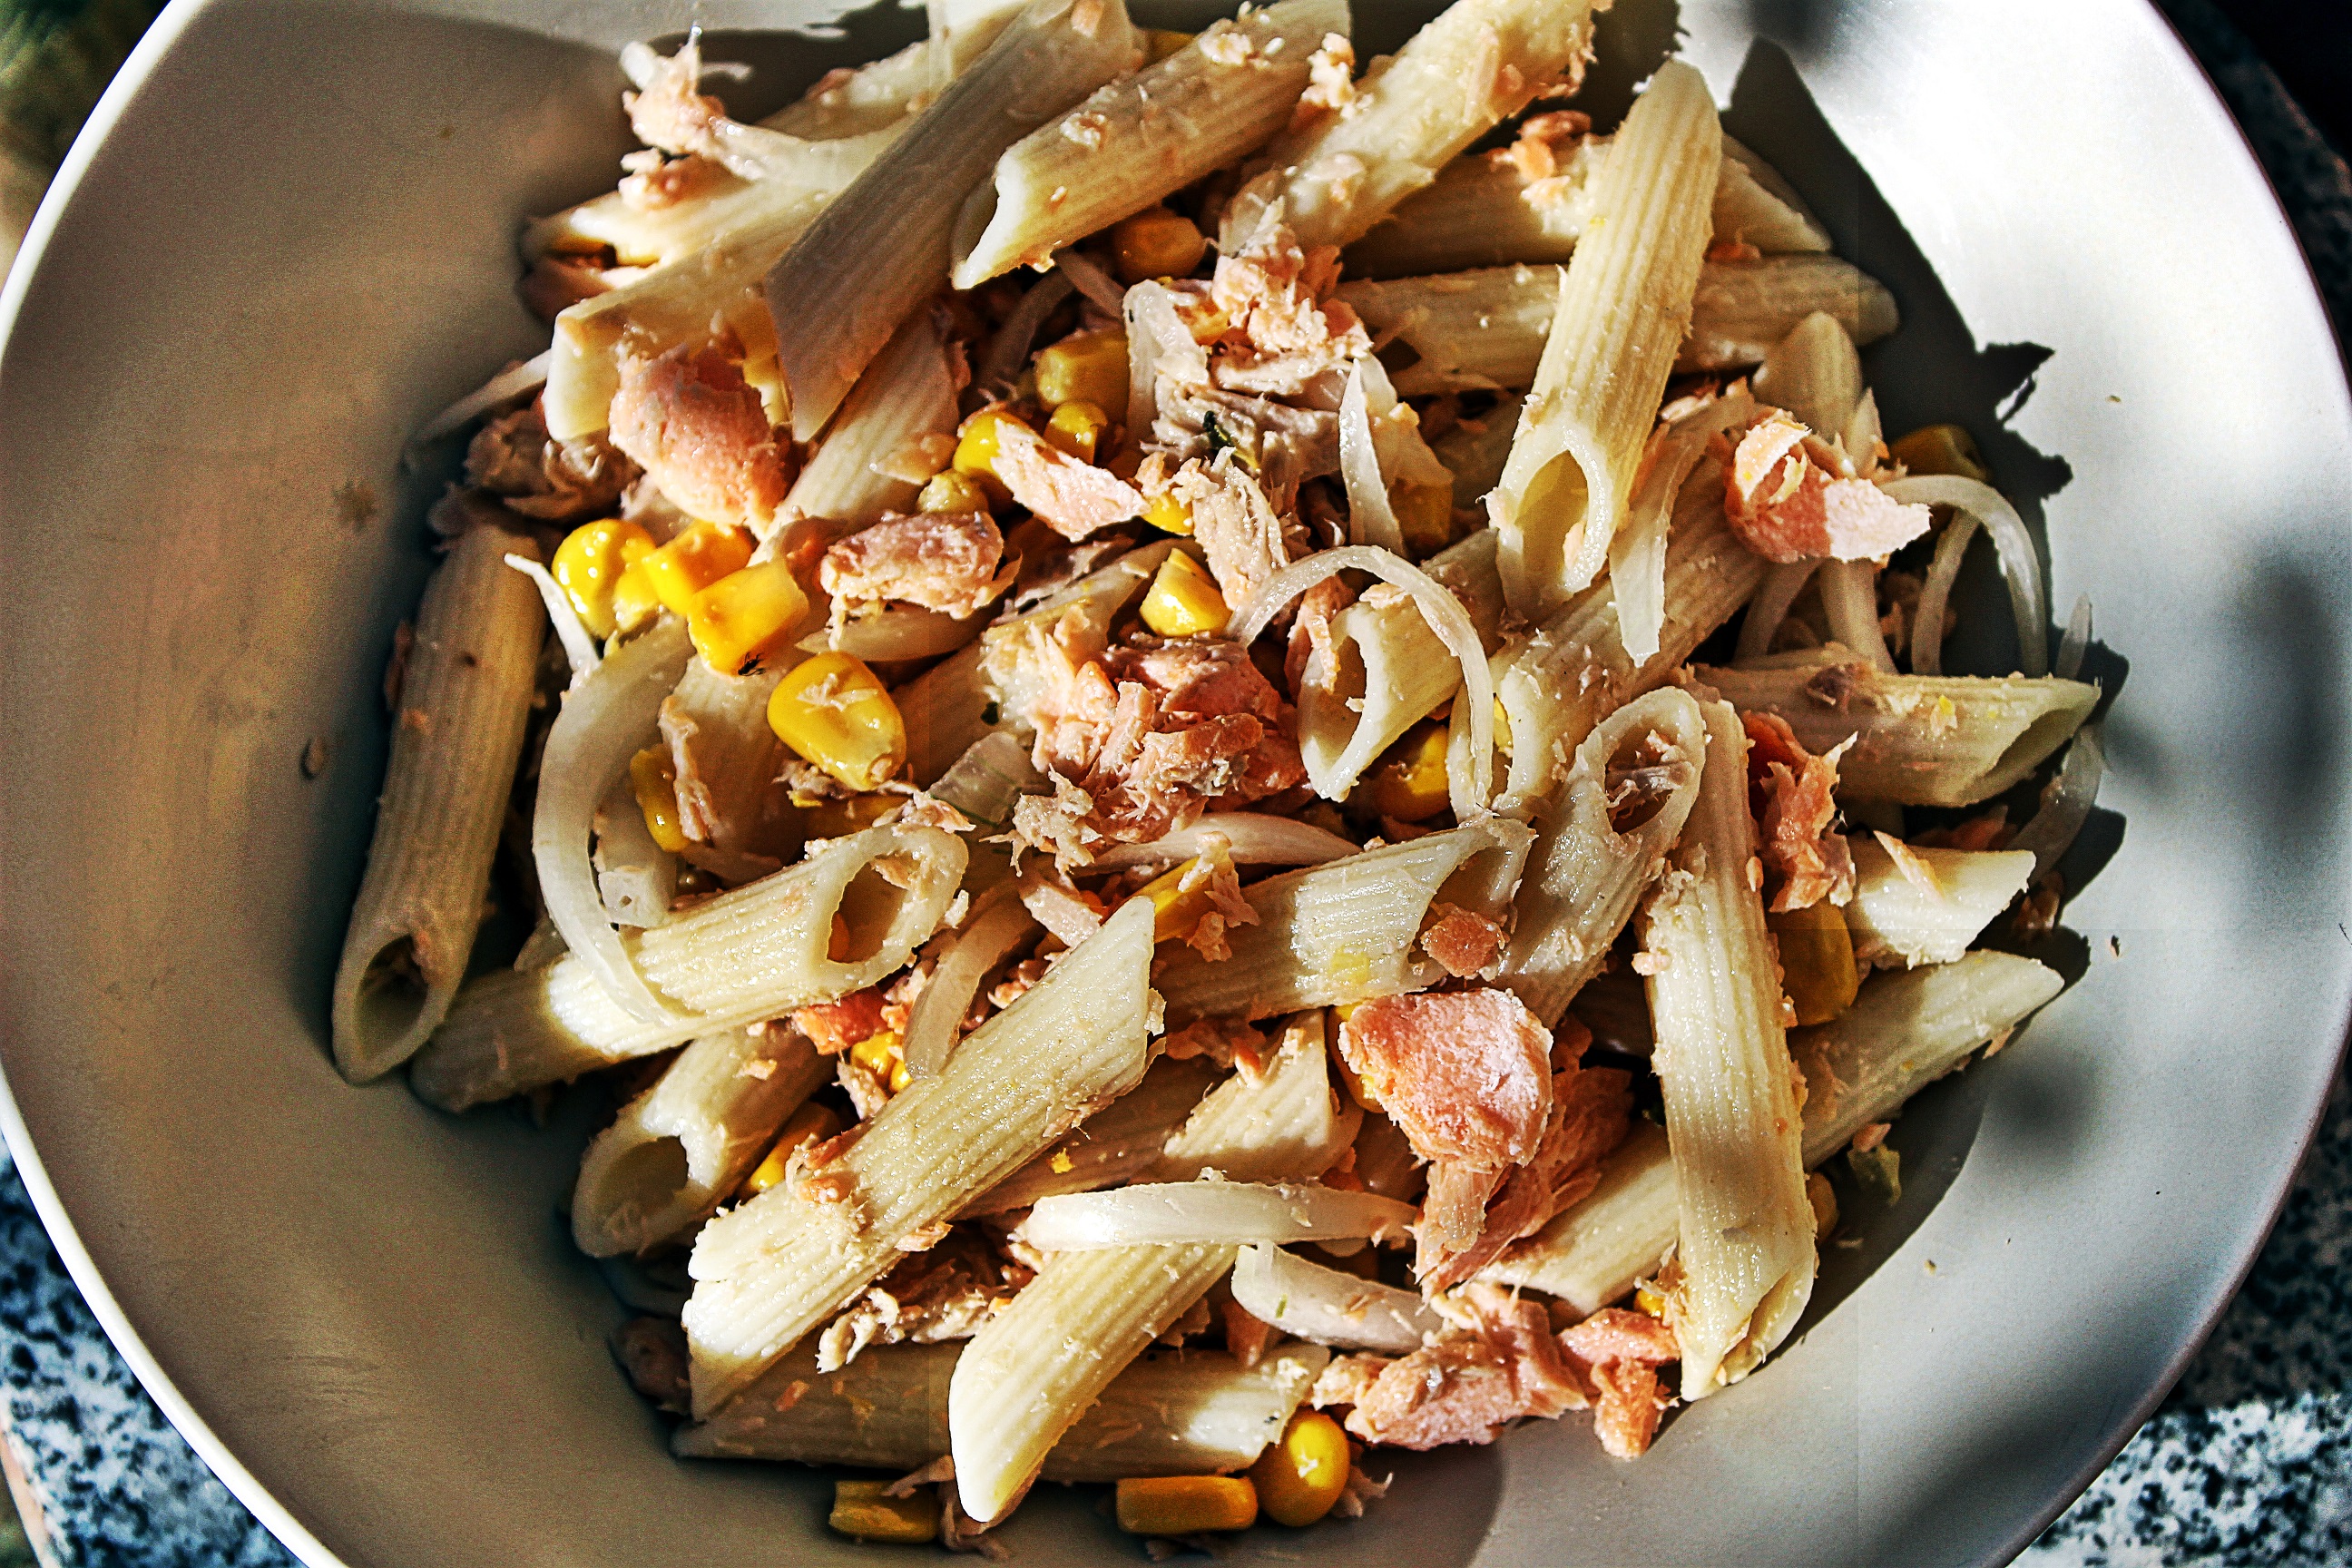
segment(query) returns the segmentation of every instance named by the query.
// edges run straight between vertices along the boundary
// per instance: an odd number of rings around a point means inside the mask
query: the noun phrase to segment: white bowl
[[[623,142],[612,48],[688,20],[685,4],[182,0],[139,48],[47,205],[0,314],[15,321],[0,365],[0,768],[7,1136],[42,1213],[100,1318],[171,1417],[260,1518],[311,1564],[682,1564],[871,1560],[824,1531],[815,1472],[676,1462],[601,1343],[620,1313],[555,1220],[584,1129],[429,1111],[396,1084],[350,1090],[325,1055],[325,999],[384,754],[380,669],[425,573],[419,513],[439,479],[399,470],[402,440],[430,411],[546,340],[513,297],[515,221],[609,185]],[[2088,973],[2002,1057],[1932,1092],[1898,1132],[1910,1194],[1857,1253],[1832,1253],[1811,1329],[1757,1378],[1683,1415],[1640,1464],[1610,1462],[1576,1419],[1397,1466],[1397,1489],[1364,1523],[1252,1537],[1249,1552],[1370,1563],[1998,1562],[2015,1551],[2109,1458],[2180,1367],[2251,1260],[2303,1147],[2336,1058],[2352,970],[2343,758],[2352,426],[2336,349],[2284,222],[2226,115],[2155,13],[2137,0],[1775,4],[1684,0],[1679,17],[1738,133],[1784,165],[1859,262],[1895,288],[1908,324],[1870,358],[1891,429],[1941,416],[1972,423],[2005,483],[2047,515],[2060,610],[2085,591],[2133,673],[2107,724],[2121,848],[2070,912],[2089,942]],[[1026,1564],[1138,1559],[1081,1495],[1040,1495],[1008,1531]],[[1617,92],[1673,14],[1627,0],[1606,26],[1599,92]],[[874,55],[919,15],[872,10],[797,55],[802,74]],[[711,27],[825,20],[823,0],[703,0]],[[1391,45],[1425,4],[1374,6],[1360,32]],[[331,747],[321,779],[297,765],[313,736]]]

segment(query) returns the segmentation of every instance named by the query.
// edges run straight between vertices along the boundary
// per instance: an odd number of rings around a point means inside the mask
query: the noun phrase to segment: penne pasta
[[[1073,1129],[1066,1136],[966,1206],[959,1218],[1009,1213],[1055,1194],[1099,1190],[1141,1177],[1160,1163],[1169,1142],[1196,1112],[1218,1072],[1205,1057],[1179,1060],[1162,1057],[1152,1065],[1139,1086]]]
[[[909,463],[926,465],[913,454],[926,438],[940,442],[950,438],[958,422],[957,381],[937,317],[929,310],[916,310],[902,323],[858,379],[829,431],[809,458],[786,497],[779,518],[814,517],[861,528],[880,521],[886,513],[912,511],[920,483],[903,476]]]
[[[1899,857],[1874,836],[1857,832],[1849,836],[1854,869],[1854,891],[1843,912],[1859,963],[1904,967],[1954,963],[2003,910],[2023,892],[2033,876],[2034,858],[2031,851],[1971,851],[1929,847],[1900,847]]]

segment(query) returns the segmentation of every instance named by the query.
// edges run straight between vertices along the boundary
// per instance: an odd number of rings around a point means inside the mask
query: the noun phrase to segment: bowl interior
[[[394,1084],[349,1090],[328,1065],[324,1004],[385,754],[380,671],[426,570],[420,515],[455,463],[403,470],[404,436],[445,402],[546,341],[513,297],[515,221],[608,187],[625,141],[613,47],[681,25],[678,7],[589,1],[522,8],[484,0],[214,0],[173,10],[103,113],[13,288],[16,322],[0,363],[0,673],[2,1065],[9,1139],[79,1281],[159,1399],[245,1499],[313,1564],[671,1564],[854,1558],[822,1525],[823,1479],[806,1471],[676,1462],[601,1342],[621,1314],[560,1223],[584,1121],[438,1115]],[[2070,910],[2080,982],[1997,1061],[1939,1088],[1900,1125],[1907,1196],[1826,1268],[1822,1310],[1766,1373],[1683,1415],[1639,1466],[1612,1464],[1575,1420],[1396,1466],[1397,1489],[1368,1521],[1301,1540],[1260,1531],[1244,1555],[1372,1563],[1996,1562],[2012,1551],[2104,1462],[2185,1357],[2249,1259],[2287,1179],[2334,1063],[2347,996],[2344,651],[2352,575],[2341,541],[2352,437],[2337,353],[2285,226],[2233,129],[2160,20],[2137,0],[1957,5],[1620,0],[1590,90],[1607,111],[1682,33],[1740,137],[1778,163],[1906,316],[1869,363],[1889,428],[1961,418],[2052,548],[2056,605],[2092,595],[2114,706],[2100,877]],[[759,89],[781,92],[914,35],[919,12],[712,0],[698,9],[710,29],[798,27]],[[1027,1563],[1100,1562],[1116,1536],[1087,1495],[1037,1497],[1008,1532]],[[1364,5],[1359,52],[1393,46],[1434,4]]]

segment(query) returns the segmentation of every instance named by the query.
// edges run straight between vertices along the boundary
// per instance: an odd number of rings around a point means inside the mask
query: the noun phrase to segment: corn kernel
[[[616,635],[633,635],[660,613],[662,606],[652,579],[642,559],[623,572],[614,587],[611,603]]]
[[[1990,484],[1991,476],[1973,438],[1965,427],[1953,423],[1927,426],[1911,432],[1891,445],[1890,456],[1914,475],[1953,475]]]
[[[1108,416],[1099,405],[1087,400],[1066,402],[1053,411],[1043,435],[1048,444],[1083,462],[1093,463],[1100,442],[1110,426]]]
[[[1146,522],[1164,532],[1181,536],[1190,536],[1193,530],[1189,508],[1171,492],[1163,491],[1149,500],[1142,516]]]
[[[640,525],[608,518],[575,528],[556,550],[551,572],[585,627],[598,638],[609,638],[616,629],[614,601],[616,587],[625,574],[656,548],[650,535]]]
[[[902,1046],[899,1033],[884,1029],[851,1047],[850,1054],[852,1060],[879,1079],[887,1079],[893,1063],[900,1059]]]
[[[783,678],[770,700],[767,716],[772,731],[799,755],[852,790],[872,791],[893,777],[906,763],[907,742],[903,717],[883,684],[860,660],[841,652],[825,652],[804,660]]]
[[[828,1107],[815,1102],[804,1103],[784,1124],[766,1155],[745,1178],[739,1190],[739,1197],[748,1199],[770,1189],[782,1180],[792,1154],[802,1146],[833,1138],[841,1130],[840,1117]]]
[[[1119,1527],[1131,1534],[1177,1536],[1207,1531],[1245,1530],[1255,1521],[1258,1503],[1255,1488],[1246,1477],[1153,1477],[1118,1480],[1116,1489],[1116,1512]]]
[[[1034,360],[1038,399],[1049,407],[1085,401],[1106,408],[1124,405],[1129,389],[1127,334],[1118,328],[1078,332],[1042,350]]]
[[[687,619],[694,647],[713,670],[729,676],[755,672],[782,637],[797,626],[809,610],[806,597],[785,561],[772,559],[728,574],[694,596]]]
[[[1645,1314],[1663,1321],[1666,1320],[1667,1303],[1665,1296],[1651,1281],[1642,1281],[1636,1285],[1634,1299],[1636,1309]]]
[[[1453,541],[1453,490],[1451,485],[1422,485],[1398,481],[1389,487],[1388,497],[1396,517],[1408,554],[1420,560],[1444,549]]]
[[[1145,30],[1148,65],[1160,63],[1190,45],[1197,35],[1190,33],[1165,29],[1153,28]]]
[[[747,531],[709,523],[697,523],[645,557],[642,564],[661,604],[682,617],[689,614],[695,595],[722,577],[744,568],[752,553],[753,542]]]
[[[680,825],[677,810],[674,761],[667,746],[656,745],[639,752],[631,759],[630,771],[632,788],[651,837],[663,850],[675,854],[685,848],[689,842]]]
[[[1192,221],[1162,206],[1154,206],[1113,225],[1110,236],[1118,273],[1130,285],[1160,277],[1182,277],[1190,274],[1206,253],[1207,239]]]
[[[1348,1439],[1337,1423],[1320,1411],[1303,1411],[1294,1415],[1281,1437],[1268,1446],[1249,1471],[1264,1511],[1280,1524],[1295,1527],[1308,1526],[1324,1517],[1335,1505],[1345,1488],[1350,1464]]]
[[[1189,555],[1181,550],[1173,551],[1161,564],[1139,608],[1140,617],[1150,630],[1162,637],[1174,637],[1222,631],[1229,622],[1231,611],[1213,578]]]
[[[1379,814],[1402,822],[1420,822],[1436,815],[1451,805],[1446,763],[1448,734],[1445,725],[1424,720],[1407,731],[1377,763],[1364,786],[1364,804]]]
[[[991,510],[990,499],[970,476],[950,468],[940,471],[924,485],[918,497],[919,510],[928,513],[985,513]]]
[[[999,429],[1005,425],[1021,425],[1024,423],[1001,408],[986,408],[970,416],[960,428],[957,447],[950,463],[953,470],[963,474],[995,502],[1010,500],[1010,492],[994,475],[993,467],[1000,449]]]
[[[1814,1216],[1814,1235],[1817,1245],[1826,1242],[1837,1225],[1838,1211],[1834,1190],[1826,1177],[1819,1172],[1811,1172],[1806,1176],[1806,1193]]]
[[[1767,915],[1768,924],[1776,939],[1783,974],[1783,986],[1793,1005],[1799,1025],[1825,1024],[1841,1015],[1854,1001],[1859,982],[1849,930],[1840,909],[1824,900],[1801,910]]]
[[[1201,888],[1187,891],[1181,887],[1183,879],[1198,863],[1198,857],[1181,862],[1139,889],[1139,894],[1150,900],[1156,910],[1154,942],[1166,941],[1190,932],[1209,906]]]
[[[866,1542],[920,1545],[936,1540],[938,1530],[938,1507],[929,1496],[921,1493],[900,1498],[886,1496],[886,1481],[841,1479],[835,1483],[835,1500],[827,1522],[835,1532]]]

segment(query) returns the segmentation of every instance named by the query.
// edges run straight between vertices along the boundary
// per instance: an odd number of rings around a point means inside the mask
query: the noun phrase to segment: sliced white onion
[[[990,342],[987,352],[974,375],[973,386],[984,401],[995,401],[1010,396],[1046,318],[1072,291],[1071,274],[1059,270],[1037,280],[1007,315]]]
[[[1404,1355],[1422,1347],[1423,1335],[1442,1332],[1446,1325],[1418,1293],[1367,1280],[1352,1274],[1311,1263],[1272,1246],[1260,1244],[1241,1252],[1230,1278],[1234,1300],[1256,1319],[1297,1338],[1327,1345]]]
[[[1868,658],[1880,670],[1894,674],[1895,666],[1882,635],[1876,605],[1876,567],[1873,562],[1828,560],[1822,563],[1820,577],[1822,604],[1832,638]]]
[[[2104,756],[2096,724],[2084,726],[2074,737],[2063,766],[2044,791],[2041,807],[2006,847],[2032,851],[2035,857],[2035,878],[2047,874],[2075,840],[2092,811],[2104,773]]]
[[[436,440],[451,434],[489,410],[542,386],[548,378],[553,353],[552,348],[500,372],[478,388],[456,401],[418,428],[406,444],[410,454]]]
[[[986,975],[1035,930],[1036,922],[1005,883],[989,892],[937,965],[912,1005],[905,1028],[903,1055],[910,1074],[919,1079],[942,1071],[959,1041],[959,1026]]]
[[[1113,317],[1121,314],[1126,292],[1117,280],[1088,257],[1073,249],[1066,248],[1055,254],[1055,264],[1057,272],[1087,299]]]
[[[1128,429],[1141,439],[1158,421],[1157,380],[1163,361],[1181,381],[1206,385],[1209,380],[1208,357],[1178,314],[1173,296],[1164,285],[1145,281],[1131,288],[1125,293],[1121,314],[1127,328],[1130,380]]]
[[[1766,655],[1789,610],[1822,563],[1817,559],[1769,567],[1748,606],[1735,653],[1735,663],[1742,664]]]
[[[674,1319],[680,1317],[693,1281],[683,1278],[682,1252],[677,1262],[649,1266],[625,1255],[594,1259],[595,1265],[616,1300],[633,1311]]]
[[[1135,868],[1173,865],[1199,854],[1205,836],[1218,833],[1229,840],[1229,857],[1238,864],[1296,866],[1317,865],[1360,852],[1360,847],[1343,837],[1300,821],[1257,812],[1207,813],[1190,826],[1147,843],[1120,845],[1097,854],[1092,863],[1094,870],[1120,871]]]
[[[1372,437],[1361,359],[1352,364],[1342,397],[1339,421],[1340,469],[1349,501],[1350,542],[1400,552],[1404,549],[1401,527],[1390,502]]]
[[[1907,477],[1881,486],[1891,498],[1905,503],[1949,506],[1983,527],[1995,542],[2018,627],[2021,672],[2030,678],[2048,673],[2046,630],[2048,610],[2042,584],[2041,563],[2030,533],[2014,508],[1991,487],[1957,475]],[[1942,603],[1939,598],[1929,644],[1931,658],[1939,659]],[[1919,673],[1940,673],[1938,668],[1922,668],[1915,652],[1914,669]],[[1924,625],[1928,598],[1923,590],[1920,606]],[[1939,564],[1945,545],[1939,541],[1937,554]],[[1957,548],[1965,549],[1965,534]]]
[[[1376,357],[1367,357],[1355,362],[1362,376],[1374,449],[1383,474],[1392,481],[1422,486],[1452,488],[1455,478],[1421,433],[1418,416],[1408,410],[1406,418],[1392,417],[1401,402],[1383,363]]]
[[[582,959],[618,1005],[640,1021],[669,1024],[682,1016],[655,994],[635,967],[605,912],[594,872],[590,846],[596,806],[626,772],[633,756],[656,736],[659,707],[677,684],[692,650],[685,626],[667,616],[656,626],[617,649],[568,693],[547,738],[532,823],[532,851],[545,909],[572,953]]]
[[[536,586],[573,671],[571,685],[576,687],[596,669],[601,661],[595,640],[579,618],[567,595],[542,564],[526,556],[510,553],[504,556],[505,563],[527,575]]]
[[[1674,513],[1683,488],[1714,437],[1754,417],[1757,405],[1748,394],[1734,392],[1683,417],[1662,433],[1629,508],[1627,522],[1610,542],[1610,574],[1622,645],[1637,667],[1657,654],[1665,617],[1664,591],[1665,561]]]
[[[1951,519],[1939,537],[1914,614],[1910,655],[1913,673],[1927,676],[1941,676],[1940,647],[1949,596],[1969,546],[1979,528],[1976,517],[1963,512]]]
[[[1392,552],[1370,546],[1349,545],[1311,554],[1273,574],[1234,625],[1232,635],[1244,646],[1254,641],[1284,606],[1308,589],[1344,570],[1363,570],[1411,593],[1429,626],[1462,666],[1463,688],[1454,711],[1467,705],[1469,752],[1465,768],[1449,768],[1452,804],[1458,820],[1465,824],[1487,811],[1493,796],[1493,684],[1484,647],[1462,604],[1438,582]]]
[[[1344,1191],[1309,1184],[1254,1184],[1202,1181],[1132,1186],[1106,1192],[1050,1196],[1039,1200],[1016,1234],[1043,1250],[1092,1250],[1139,1245],[1285,1243],[1341,1237],[1402,1240],[1417,1212],[1412,1205],[1362,1192]]]
[[[1029,749],[1009,733],[994,731],[968,747],[928,791],[932,797],[952,806],[972,821],[998,827],[1010,825],[1015,802],[1024,794],[1045,790],[1047,780],[1034,765]]]
[[[2093,635],[2093,605],[2089,595],[2079,595],[2073,608],[2053,669],[2053,674],[2063,679],[2073,679],[2077,678]]]

